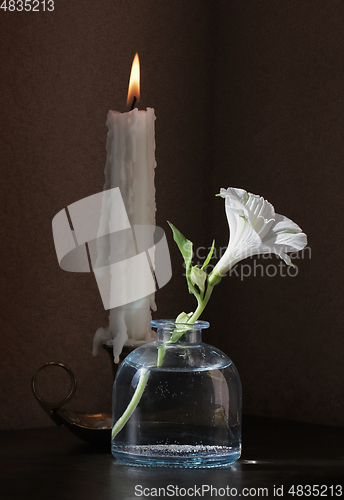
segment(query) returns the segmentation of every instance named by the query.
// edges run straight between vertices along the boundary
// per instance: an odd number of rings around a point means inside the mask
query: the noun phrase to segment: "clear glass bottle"
[[[241,412],[242,398],[239,374],[229,357],[218,349],[201,341],[201,330],[210,326],[206,321],[197,321],[192,326],[177,324],[170,320],[151,321],[151,326],[157,328],[157,341],[139,347],[126,357],[119,370],[114,383],[113,396],[113,424],[117,422],[126,410],[130,418],[125,420],[123,427],[112,439],[112,454],[121,462],[132,465],[176,467],[212,467],[229,465],[238,459],[241,453]],[[175,342],[171,342],[171,336],[178,332],[186,332]],[[131,403],[131,409],[128,413],[128,407]]]

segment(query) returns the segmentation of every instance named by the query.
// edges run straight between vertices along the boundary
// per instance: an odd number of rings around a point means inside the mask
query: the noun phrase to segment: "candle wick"
[[[133,98],[133,100],[130,110],[131,111],[134,109],[136,102],[137,99],[135,95]]]

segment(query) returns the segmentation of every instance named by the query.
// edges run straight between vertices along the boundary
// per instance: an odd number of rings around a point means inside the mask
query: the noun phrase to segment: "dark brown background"
[[[225,246],[229,237],[222,199],[213,197],[220,187],[238,186],[264,196],[274,204],[277,211],[296,221],[308,235],[312,258],[297,259],[299,274],[295,277],[233,277],[222,281],[204,315],[213,325],[203,338],[227,352],[236,364],[242,377],[245,413],[344,426],[343,400],[344,388],[342,309],[343,274],[342,269],[343,116],[344,60],[343,41],[344,5],[341,0],[186,1],[56,0],[54,12],[0,12],[0,120],[2,204],[1,209],[1,398],[0,427],[4,429],[53,425],[30,393],[30,378],[36,367],[49,360],[60,360],[70,365],[78,376],[79,388],[70,406],[75,409],[94,411],[110,408],[111,371],[104,352],[94,359],[91,355],[93,332],[107,321],[93,275],[68,273],[58,267],[51,230],[52,217],[62,208],[102,189],[105,160],[106,116],[108,109],[126,110],[125,102],[131,60],[137,50],[141,56],[142,96],[140,107],[153,106],[156,112],[156,153],[157,223],[168,232],[173,264],[173,280],[157,294],[158,317],[171,317],[194,306],[187,293],[180,256],[173,243],[165,220],[171,220],[198,246],[208,246],[215,236],[218,246]],[[62,373],[52,372],[50,397],[56,396],[55,381]],[[280,262],[258,259],[265,266]]]

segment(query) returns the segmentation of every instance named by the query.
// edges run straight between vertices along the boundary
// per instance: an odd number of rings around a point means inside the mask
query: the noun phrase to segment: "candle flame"
[[[132,65],[129,84],[127,100],[127,105],[130,106],[132,105],[134,98],[136,98],[136,102],[138,102],[140,98],[140,68],[139,57],[136,52]]]

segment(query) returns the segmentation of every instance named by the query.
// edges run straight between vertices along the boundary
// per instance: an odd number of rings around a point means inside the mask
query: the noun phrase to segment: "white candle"
[[[106,145],[107,157],[105,168],[105,178],[104,191],[119,186],[131,225],[155,225],[155,216],[156,208],[155,199],[154,170],[156,166],[155,155],[155,131],[154,126],[155,118],[154,109],[148,107],[146,111],[140,111],[136,108],[129,112],[124,113],[109,111],[107,119],[108,132]],[[118,362],[123,345],[135,345],[152,340],[153,333],[149,325],[151,318],[151,309],[156,309],[153,293],[152,295],[126,305],[111,309],[109,317],[109,327],[98,329],[95,336],[93,353],[97,354],[100,343],[104,342],[113,344],[115,362]],[[136,82],[128,94],[128,100],[132,100],[130,92],[134,92],[135,98],[139,99],[139,82]]]

